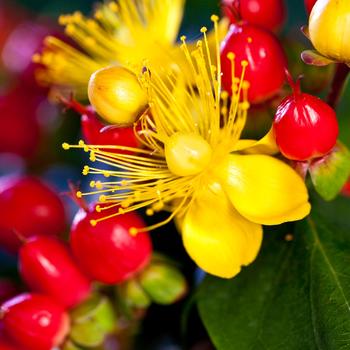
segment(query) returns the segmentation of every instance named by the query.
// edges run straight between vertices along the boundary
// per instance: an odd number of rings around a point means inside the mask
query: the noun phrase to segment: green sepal
[[[321,55],[321,54],[314,50],[306,50],[302,52],[301,57],[304,63],[309,65],[320,66],[326,66],[333,63],[337,63],[336,62],[326,57]]]
[[[131,279],[119,287],[120,294],[123,300],[128,307],[139,309],[145,309],[149,307],[152,302],[150,298],[138,282],[137,280]]]
[[[79,345],[87,347],[93,347],[101,345],[107,335],[115,330],[117,325],[117,318],[112,305],[108,298],[100,295],[94,295],[85,302],[72,310],[71,315],[72,326],[71,327],[70,338]]]
[[[350,153],[346,146],[339,142],[338,142],[334,149],[327,155],[321,159],[313,162],[310,164],[309,171],[312,181],[317,192],[327,201],[332,200],[338,195],[346,182],[350,174]]]
[[[150,265],[143,271],[139,277],[140,284],[145,291],[155,303],[165,305],[172,304],[181,298],[187,291],[187,283],[184,277],[178,269],[169,265],[159,263],[155,263]]]
[[[62,350],[82,350],[81,348],[74,344],[71,340],[67,340],[64,344],[62,348]]]

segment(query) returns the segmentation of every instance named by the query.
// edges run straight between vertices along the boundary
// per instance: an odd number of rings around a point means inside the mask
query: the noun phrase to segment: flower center
[[[212,157],[212,149],[208,142],[200,135],[193,133],[184,133],[178,132],[171,136],[165,143],[165,156],[169,170],[174,174],[180,176],[186,176],[195,175],[203,171],[208,165]]]

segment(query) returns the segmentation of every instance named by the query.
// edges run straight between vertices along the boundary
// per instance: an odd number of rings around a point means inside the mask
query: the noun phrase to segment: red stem
[[[68,181],[68,184],[70,191],[65,193],[64,194],[69,196],[79,208],[83,209],[86,213],[87,212],[89,211],[89,207],[85,200],[84,199],[77,196],[78,188],[72,181]]]
[[[78,114],[83,115],[87,114],[92,111],[90,111],[89,107],[87,107],[81,104],[75,100],[73,96],[72,96],[68,99],[62,96],[59,96],[59,100],[67,109],[71,109],[78,113]]]
[[[300,84],[301,80],[303,77],[302,75],[298,77],[296,81],[295,81],[290,73],[287,68],[285,68],[285,72],[286,78],[288,83],[292,89],[295,97],[296,99],[301,93],[301,89]]]
[[[327,98],[327,101],[330,106],[335,109],[338,105],[344,89],[347,79],[349,75],[350,69],[346,64],[340,63],[337,66],[335,74],[332,83],[331,89]]]

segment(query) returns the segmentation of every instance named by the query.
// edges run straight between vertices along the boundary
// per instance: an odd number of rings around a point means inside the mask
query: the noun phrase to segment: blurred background
[[[30,57],[40,49],[43,38],[49,34],[61,35],[57,22],[57,17],[62,14],[79,10],[87,14],[91,13],[95,0],[0,0],[0,175],[27,174],[37,175],[51,186],[65,203],[67,218],[67,228],[76,210],[76,206],[64,193],[69,190],[67,180],[77,183],[82,180],[81,170],[86,160],[81,152],[64,152],[61,146],[63,142],[76,142],[80,136],[80,118],[72,112],[64,112],[62,106],[54,105],[47,100],[47,90],[34,84],[34,66]],[[303,0],[285,0],[288,7],[288,19],[280,36],[290,60],[290,68],[295,76],[299,74],[306,75],[303,84],[305,90],[322,96],[332,77],[332,68],[315,69],[305,66],[299,58],[301,51],[309,45],[300,30],[301,26],[308,22]],[[183,310],[191,309],[191,302],[164,308],[153,306],[143,327],[143,349],[147,349],[146,345],[153,349],[180,349],[181,329],[181,314]],[[199,37],[199,28],[204,25],[210,25],[209,19],[211,14],[220,12],[218,0],[187,0],[184,22],[181,31],[194,40]],[[194,285],[200,276],[189,261],[178,236],[166,234],[156,236],[155,247],[166,253],[176,260],[180,260],[189,265],[184,270]],[[1,279],[8,279],[18,282],[16,256],[0,249],[0,301],[7,298],[14,290],[22,288],[20,284],[7,288],[1,287]],[[256,137],[265,132],[270,125],[274,112],[270,109],[262,113],[253,110],[246,132],[249,136]],[[341,138],[344,143],[350,146],[350,128],[345,117],[350,109],[350,88],[347,89],[338,110]],[[191,334],[189,342],[195,344],[198,339],[206,338],[204,329],[200,325],[198,318],[195,313],[185,325],[187,335]],[[210,343],[197,349],[210,349]],[[168,230],[175,231],[171,225]],[[155,321],[158,326],[154,327]]]

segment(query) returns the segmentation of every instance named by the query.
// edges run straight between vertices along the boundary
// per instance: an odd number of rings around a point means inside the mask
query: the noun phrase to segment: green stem
[[[333,80],[332,84],[331,89],[327,98],[327,102],[332,108],[336,109],[338,105],[344,89],[347,79],[349,75],[350,69],[346,64],[340,63],[337,66],[335,74]]]

